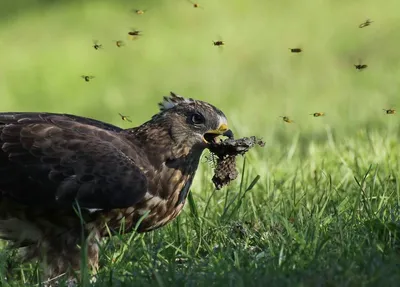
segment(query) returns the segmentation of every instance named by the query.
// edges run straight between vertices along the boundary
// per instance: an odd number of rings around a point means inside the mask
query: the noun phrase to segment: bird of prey
[[[22,261],[37,259],[46,266],[44,270],[46,278],[51,278],[80,268],[80,249],[82,232],[87,244],[88,265],[93,271],[97,271],[99,254],[98,242],[104,237],[120,232],[121,223],[125,222],[123,232],[131,232],[140,219],[137,232],[146,232],[162,227],[178,216],[184,205],[203,151],[216,141],[217,137],[222,135],[233,139],[233,133],[228,128],[227,118],[221,110],[206,102],[182,97],[172,93],[159,104],[160,110],[150,120],[137,127],[124,129],[97,120],[66,114],[25,112],[10,112],[0,113],[0,238],[11,242],[11,246],[19,250]]]

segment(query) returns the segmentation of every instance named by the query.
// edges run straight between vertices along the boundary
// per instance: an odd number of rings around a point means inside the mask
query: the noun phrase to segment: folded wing
[[[149,163],[141,150],[132,141],[128,141],[120,132],[120,128],[94,120],[68,115],[31,113],[0,113],[0,191],[3,196],[8,196],[28,205],[36,205],[52,207],[71,205],[76,199],[81,207],[88,208],[103,209],[122,208],[130,206],[142,199],[147,190],[146,172],[151,172]]]

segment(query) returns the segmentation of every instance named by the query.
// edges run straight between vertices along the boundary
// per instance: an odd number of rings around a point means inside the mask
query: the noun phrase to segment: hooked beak
[[[210,130],[205,133],[203,137],[203,141],[208,144],[212,143],[216,143],[215,139],[219,136],[225,136],[231,139],[235,138],[233,133],[228,127],[226,124],[221,124],[218,129],[214,130]]]

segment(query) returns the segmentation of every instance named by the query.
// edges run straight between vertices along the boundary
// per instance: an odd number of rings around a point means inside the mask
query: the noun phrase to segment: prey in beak
[[[220,136],[225,136],[229,138],[229,139],[233,139],[235,137],[234,136],[233,132],[229,129],[228,128],[227,124],[224,123],[220,125],[218,129],[214,130],[210,130],[206,132],[203,136],[203,140],[206,144],[217,143],[216,139]]]

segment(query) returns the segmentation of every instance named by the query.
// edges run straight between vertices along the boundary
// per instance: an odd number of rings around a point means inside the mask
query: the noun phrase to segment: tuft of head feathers
[[[164,96],[164,97],[162,102],[158,104],[159,106],[160,112],[170,109],[177,105],[181,103],[193,103],[196,101],[192,98],[187,98],[187,99],[181,96],[174,93],[175,92],[170,92],[170,96]]]

